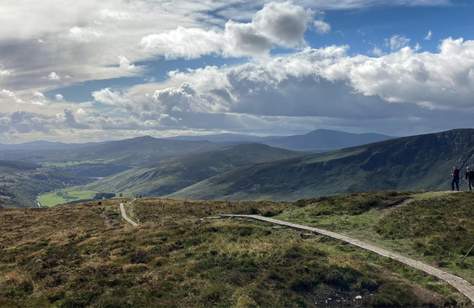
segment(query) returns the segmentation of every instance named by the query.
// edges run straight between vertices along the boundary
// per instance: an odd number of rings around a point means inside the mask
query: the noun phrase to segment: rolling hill
[[[259,164],[252,166],[239,168],[203,181],[170,195],[172,197],[200,199],[258,199],[289,200],[348,192],[386,190],[410,190],[447,189],[450,181],[450,172],[453,165],[458,165],[463,168],[469,164],[474,164],[474,129],[464,129],[402,138],[321,154],[316,154],[280,161]]]
[[[266,162],[285,159],[296,157],[302,155],[300,153],[259,144],[239,144],[241,145],[227,146],[213,151],[191,154],[175,158],[167,159],[150,166],[131,169],[88,185],[83,188],[86,190],[112,192],[130,194],[137,194],[151,196],[160,196],[172,193],[186,187],[213,176],[244,166],[252,165],[258,163]]]
[[[152,164],[158,164],[161,160],[218,149],[224,146],[202,141],[179,141],[159,139],[148,137],[141,137],[130,139],[96,143],[74,144],[43,142],[36,142],[0,147],[0,203],[7,207],[36,207],[36,197],[40,194],[68,187],[90,183],[98,179],[116,174],[132,168],[143,167]],[[80,191],[77,195],[83,195]]]
[[[32,161],[38,163],[74,164],[85,163],[112,164],[117,165],[136,166],[155,162],[162,159],[182,155],[207,151],[221,147],[223,145],[218,145],[205,141],[184,141],[161,139],[146,136],[129,139],[94,143],[76,144],[54,144],[50,148],[43,143],[39,143],[39,147],[34,147],[34,144],[15,145],[3,150],[0,147],[0,159]]]

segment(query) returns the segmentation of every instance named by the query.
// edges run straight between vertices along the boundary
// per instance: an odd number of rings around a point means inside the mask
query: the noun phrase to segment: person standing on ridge
[[[470,167],[467,167],[465,177],[468,183],[469,189],[471,192],[474,186],[474,170],[471,170]]]
[[[455,191],[455,187],[458,192],[459,190],[460,172],[459,168],[456,166],[453,167],[452,177],[452,181],[451,185],[452,187],[452,191]]]

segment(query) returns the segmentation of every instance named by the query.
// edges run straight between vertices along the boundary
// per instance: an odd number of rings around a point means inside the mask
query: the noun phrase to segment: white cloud
[[[388,39],[386,39],[386,46],[390,48],[393,51],[395,51],[407,46],[410,42],[410,39],[402,35],[397,35],[399,34],[395,35],[394,35]]]
[[[61,80],[61,78],[56,72],[52,72],[48,75],[48,79],[52,81],[57,81]]]
[[[100,20],[102,20],[123,21],[132,19],[133,17],[131,13],[130,12],[113,10],[107,9],[103,9],[99,12]]]
[[[288,2],[268,3],[261,10],[256,13],[251,22],[247,23],[237,22],[230,20],[225,24],[224,30],[206,30],[198,28],[189,28],[179,27],[174,30],[157,34],[148,35],[142,38],[141,43],[142,47],[148,52],[168,58],[197,58],[207,54],[219,54],[225,56],[259,56],[267,54],[273,46],[279,46],[291,48],[301,47],[305,45],[304,34],[313,15],[312,11]]]
[[[331,27],[330,24],[322,20],[315,20],[314,22],[314,26],[317,32],[321,34],[325,34],[330,32],[331,31]]]
[[[265,55],[269,52],[273,45],[272,41],[257,31],[253,24],[244,24],[231,21],[226,23],[224,37],[226,42],[223,48],[224,55],[231,56],[244,56],[248,55],[259,56]]]
[[[124,104],[138,115],[142,112],[149,115],[164,113],[174,115],[182,113],[240,113],[277,116],[296,116],[365,117],[374,118],[387,117],[414,108],[447,109],[474,108],[474,41],[446,39],[437,53],[422,52],[406,47],[388,54],[371,57],[359,55],[350,56],[346,53],[347,47],[330,47],[322,49],[308,49],[299,53],[228,68],[209,67],[185,72],[173,72],[165,84],[151,84],[135,87],[115,98],[119,105]],[[109,94],[109,99],[113,101],[113,97]]]
[[[78,27],[76,26],[70,29],[69,30],[68,37],[79,42],[91,42],[96,40],[103,36],[104,34],[92,28],[90,28]]]
[[[223,38],[222,34],[215,31],[196,28],[190,28],[178,27],[177,29],[167,32],[159,34],[154,34],[146,36],[141,40],[141,46],[146,50],[155,54],[162,55],[167,58],[175,58],[179,57],[186,58],[197,58],[206,54],[216,53],[223,48]]]
[[[19,97],[18,97],[16,93],[10,90],[4,89],[3,88],[0,92],[0,106],[1,106],[5,104],[11,105],[13,103],[19,104],[23,104],[25,102]],[[3,108],[1,109],[6,109],[4,108]]]
[[[11,91],[6,89],[2,89],[0,92],[0,96],[5,97],[10,97],[8,98],[15,97],[15,93]]]
[[[262,10],[258,11],[252,21],[257,33],[259,33],[268,38],[274,43],[286,47],[299,47],[305,44],[304,37],[307,27],[313,16],[313,12],[302,7],[288,2],[272,2],[265,5]]]
[[[3,77],[9,76],[11,75],[11,71],[9,70],[1,69],[1,66],[0,69],[0,78]]]
[[[130,103],[130,101],[122,96],[123,95],[119,92],[114,91],[109,88],[106,88],[101,90],[92,92],[92,95],[95,100],[96,101],[103,104],[115,106],[126,105],[124,104]]]
[[[424,39],[425,40],[429,41],[430,39],[431,41],[432,37],[433,34],[431,30],[429,30],[426,35]]]
[[[156,31],[164,32],[175,28],[179,25],[186,27],[198,26],[202,24],[203,11],[216,8],[223,3],[198,3],[188,0],[184,6],[174,3],[172,9],[167,3],[144,0],[136,0],[132,2],[127,0],[84,0],[66,3],[61,0],[45,0],[40,2],[31,0],[0,2],[0,12],[2,12],[2,27],[0,27],[0,57],[15,74],[2,79],[2,86],[17,90],[27,90],[36,89],[44,91],[52,85],[45,77],[54,71],[70,78],[63,78],[63,83],[68,84],[89,80],[134,76],[142,72],[135,70],[123,70],[117,64],[117,56],[124,56],[132,63],[147,59],[149,55],[142,52],[138,45],[141,38]]]
[[[383,56],[385,54],[382,49],[378,48],[380,47],[375,46],[371,51],[371,53],[375,56],[380,57],[378,56]]]

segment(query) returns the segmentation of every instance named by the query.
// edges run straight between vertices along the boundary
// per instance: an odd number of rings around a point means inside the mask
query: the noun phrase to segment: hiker
[[[470,167],[467,167],[465,176],[467,183],[468,181],[469,190],[472,191],[474,186],[474,170],[471,170]]]
[[[451,185],[452,187],[452,191],[455,191],[455,187],[458,192],[459,190],[460,172],[459,168],[456,166],[453,167],[452,177],[452,181]]]

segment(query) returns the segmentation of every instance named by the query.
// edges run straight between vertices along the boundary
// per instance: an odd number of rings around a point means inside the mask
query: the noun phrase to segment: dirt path
[[[240,218],[251,219],[288,227],[295,229],[309,231],[330,237],[353,245],[378,254],[382,256],[387,257],[436,277],[446,282],[463,294],[474,303],[474,286],[465,280],[457,276],[421,262],[401,255],[379,247],[350,237],[342,234],[326,230],[288,222],[274,219],[257,215],[240,215],[224,214],[220,217],[235,218]]]
[[[124,203],[120,203],[120,209],[121,215],[124,220],[130,224],[135,227],[138,227],[138,223],[129,218],[126,212]],[[131,203],[134,201],[130,202]]]

